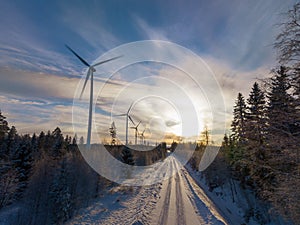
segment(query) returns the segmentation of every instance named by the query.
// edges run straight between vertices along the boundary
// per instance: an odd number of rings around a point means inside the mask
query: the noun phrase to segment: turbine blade
[[[80,95],[80,99],[81,99],[86,86],[88,80],[91,72],[90,69],[89,69],[87,73],[86,80],[85,78],[84,86],[83,87]]]
[[[127,112],[128,115],[132,107],[133,103],[134,102],[132,102]]]
[[[135,125],[135,124],[130,115],[128,115],[128,117],[133,124]]]
[[[90,65],[81,57],[73,50],[67,45],[65,43],[66,48],[68,48],[81,62],[87,66],[90,67]]]
[[[119,115],[114,115],[117,116],[126,116],[128,114],[117,114]]]
[[[97,66],[105,63],[119,58],[124,56],[121,55],[116,57],[115,57],[105,60],[104,60],[93,65],[93,67],[96,67]]]

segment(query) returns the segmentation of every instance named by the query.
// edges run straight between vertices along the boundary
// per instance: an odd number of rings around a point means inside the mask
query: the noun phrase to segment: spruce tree
[[[298,68],[294,70],[293,75],[292,87],[293,89],[292,93],[293,97],[293,103],[295,110],[294,123],[291,131],[294,136],[299,137],[300,137],[300,68]]]
[[[231,129],[232,133],[230,137],[231,137],[232,145],[230,145],[229,150],[230,163],[233,167],[234,171],[235,171],[237,176],[241,178],[242,183],[244,183],[244,177],[249,174],[248,173],[246,165],[245,167],[244,158],[244,154],[246,143],[246,105],[245,100],[242,94],[238,92],[238,96],[236,101],[235,104],[233,112],[233,120],[231,125]]]
[[[268,198],[268,200],[272,202],[276,209],[282,213],[282,215],[293,216],[293,215],[288,211],[295,210],[294,207],[300,203],[299,199],[292,197],[295,196],[300,195],[299,190],[294,188],[296,183],[300,181],[298,172],[299,170],[299,162],[296,160],[299,153],[299,140],[293,134],[296,111],[294,100],[291,94],[291,82],[288,77],[287,70],[285,67],[281,66],[272,77],[271,90],[268,96],[269,100],[267,116],[268,116],[268,137],[267,141],[268,147],[268,158],[265,163],[265,167],[268,168],[267,179],[264,179],[264,190]],[[298,217],[299,220],[300,214],[298,211],[294,216]]]
[[[8,122],[6,121],[6,117],[2,115],[1,109],[0,111],[0,160],[6,158],[7,158],[7,144],[6,140],[8,135],[8,133],[10,129],[8,125]]]
[[[72,211],[72,199],[70,185],[71,183],[69,179],[69,174],[67,168],[68,164],[67,158],[64,158],[60,163],[60,167],[56,174],[55,178],[54,176],[53,182],[50,188],[50,195],[52,206],[52,220],[54,224],[61,224],[71,217]]]
[[[233,120],[231,126],[232,135],[231,136],[236,143],[240,144],[244,144],[246,140],[245,137],[246,128],[245,130],[246,112],[246,105],[245,100],[242,94],[240,93],[238,93],[238,95],[235,106],[234,107],[233,116]]]
[[[293,119],[295,111],[295,109],[292,104],[293,100],[289,92],[291,86],[288,78],[287,71],[286,67],[281,66],[280,69],[275,72],[275,76],[272,78],[271,89],[270,93],[268,95],[269,102],[268,107],[268,114],[267,112],[268,120],[268,131],[270,134],[284,136],[284,137],[289,136],[291,132],[290,128],[293,123]]]
[[[53,142],[52,149],[52,154],[54,157],[58,157],[63,153],[64,153],[65,148],[64,143],[64,139],[61,131],[59,127],[57,127],[52,133]]]
[[[259,87],[259,85],[255,82],[249,95],[249,97],[247,100],[247,107],[246,128],[246,137],[248,141],[256,142],[256,143],[261,145],[264,142],[266,133],[266,103],[264,94]]]
[[[77,145],[77,134],[75,134],[72,140],[72,145]]]
[[[6,117],[2,115],[1,109],[0,111],[0,141],[4,140],[4,139],[7,135],[9,130],[8,123],[6,120]]]
[[[24,191],[27,186],[31,171],[33,158],[32,156],[31,145],[31,139],[29,135],[25,135],[21,137],[21,140],[19,145],[14,153],[12,157],[12,163],[17,175],[18,183],[17,198],[21,197]]]
[[[266,103],[264,94],[259,87],[259,85],[255,82],[247,100],[246,128],[246,134],[247,144],[245,147],[243,163],[247,169],[249,177],[249,179],[247,179],[247,183],[253,185],[257,187],[257,183],[260,187],[260,184],[259,184],[264,172],[263,168],[266,157],[266,152],[265,145],[267,125],[266,114]]]
[[[16,127],[12,126],[8,133],[8,136],[6,141],[7,143],[7,150],[6,155],[11,157],[14,152],[19,144],[20,139],[17,133]]]

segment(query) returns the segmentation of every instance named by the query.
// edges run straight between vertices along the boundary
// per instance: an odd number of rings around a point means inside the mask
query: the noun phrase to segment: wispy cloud
[[[0,85],[0,93],[26,97],[33,99],[73,99],[74,93],[80,78],[72,78],[64,76],[57,75],[44,73],[40,72],[33,72],[17,69],[6,67],[0,67],[1,82]]]
[[[167,34],[165,30],[160,28],[155,28],[150,25],[144,20],[140,17],[136,15],[132,15],[133,20],[136,24],[138,32],[139,32],[144,39],[157,40],[163,40],[167,41],[169,40],[167,36]]]
[[[93,46],[94,51],[96,50],[98,55],[100,51],[101,52],[106,51],[120,44],[121,42],[120,38],[119,38],[110,31],[105,22],[109,22],[104,9],[101,8],[101,4],[94,3],[86,4],[79,8],[76,4],[70,4],[62,1],[61,6],[62,11],[61,12],[62,22],[86,41],[87,45]]]

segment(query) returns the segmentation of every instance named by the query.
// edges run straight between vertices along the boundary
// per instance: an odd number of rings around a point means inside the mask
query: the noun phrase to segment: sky
[[[256,79],[269,76],[270,70],[276,66],[276,52],[272,46],[276,36],[280,31],[278,25],[284,18],[283,14],[296,2],[291,0],[223,1],[180,1],[176,0],[156,1],[58,1],[8,1],[0,0],[0,109],[10,124],[15,126],[20,134],[52,130],[59,126],[65,134],[84,133],[86,120],[81,121],[82,126],[78,125],[74,132],[72,119],[74,110],[73,102],[86,74],[86,68],[64,45],[69,45],[88,62],[95,62],[108,52],[125,44],[145,40],[154,40],[171,42],[188,49],[201,58],[213,73],[221,90],[225,105],[226,125],[225,129],[229,129],[233,104],[238,92],[248,95],[252,85]],[[188,101],[194,102],[206,95],[187,98],[184,91],[177,85],[187,80],[180,78],[183,72],[169,65],[142,62],[121,69],[108,80],[102,79],[100,68],[94,82],[102,88],[96,89],[95,128],[101,135],[94,140],[105,139],[111,120],[113,102],[115,114],[125,112],[131,101],[135,101],[132,115],[136,123],[143,120],[141,127],[152,141],[168,137],[173,140],[183,135],[182,122],[188,111],[194,109]],[[195,109],[199,119],[197,127],[201,130],[205,126],[210,126],[210,108]],[[125,118],[114,117],[121,140],[124,140],[125,128]],[[172,97],[178,94],[175,90],[182,91],[181,96],[188,100],[169,101],[162,92],[166,91]],[[172,73],[176,82],[175,87],[164,80]],[[177,64],[193,67],[191,57]],[[215,125],[216,134],[222,135],[223,130]],[[134,143],[134,130],[130,129],[130,140]],[[135,99],[131,96],[141,96],[141,92],[149,97]],[[89,87],[86,88],[84,98],[87,103]],[[190,119],[187,125],[193,127],[194,120]],[[153,93],[160,95],[160,99],[153,97]],[[198,135],[192,132],[188,136]],[[83,109],[76,109],[78,113]],[[129,56],[124,55],[122,60]]]

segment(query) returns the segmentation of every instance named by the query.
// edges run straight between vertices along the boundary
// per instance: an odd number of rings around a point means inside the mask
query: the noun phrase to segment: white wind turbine
[[[143,131],[143,132],[140,133],[141,144],[144,145],[145,141],[145,137],[144,134],[147,128],[146,127]]]
[[[140,125],[141,121],[135,126],[129,128],[136,130],[135,131],[135,145],[137,145],[138,129],[139,125]]]
[[[87,147],[90,148],[91,136],[92,119],[92,115],[93,97],[93,72],[97,72],[96,71],[95,67],[97,66],[116,59],[121,57],[123,56],[119,56],[115,57],[96,63],[92,65],[89,64],[73,50],[67,45],[64,45],[86,66],[88,67],[88,70],[86,78],[80,96],[80,100],[86,86],[87,82],[89,79],[89,77],[91,77],[90,84],[90,94],[89,111],[88,124],[87,143]]]
[[[117,116],[126,116],[126,135],[125,144],[127,147],[128,143],[128,118],[133,124],[134,126],[135,124],[130,115],[129,114],[132,107],[133,103],[132,103],[129,108],[127,112],[127,113],[116,115]]]

